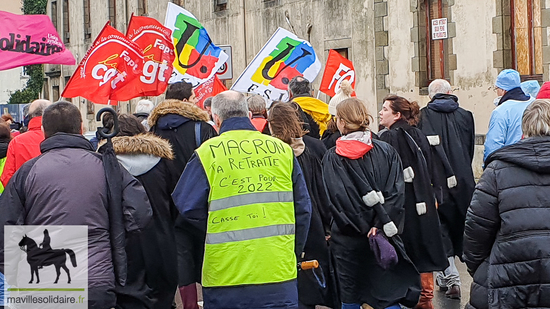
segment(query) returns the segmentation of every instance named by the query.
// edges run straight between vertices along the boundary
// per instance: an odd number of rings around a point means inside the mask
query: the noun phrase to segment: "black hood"
[[[523,101],[527,101],[530,100],[530,96],[526,95],[521,88],[522,87],[517,87],[506,92],[499,102],[498,106],[499,105],[509,100]]]
[[[486,161],[486,166],[493,161],[498,160],[510,163],[535,172],[545,174],[550,174],[550,136],[545,136],[543,137],[533,137],[522,140],[512,145],[506,146],[496,151],[489,156]]]
[[[52,136],[44,140],[40,145],[41,154],[50,150],[60,148],[79,148],[87,150],[94,152],[95,151],[91,143],[83,136],[79,134],[57,133]]]
[[[428,108],[437,112],[449,113],[453,112],[458,109],[459,106],[458,99],[455,95],[438,93],[432,99],[428,104]]]
[[[5,158],[7,154],[8,144],[9,146],[9,141],[6,142],[0,141],[0,159]]]
[[[167,130],[171,130],[177,128],[185,123],[192,120],[190,120],[190,119],[180,115],[174,114],[168,114],[159,118],[158,122],[157,123],[157,127],[160,129]]]

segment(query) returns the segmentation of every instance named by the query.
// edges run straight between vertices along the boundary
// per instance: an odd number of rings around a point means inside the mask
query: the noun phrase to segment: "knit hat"
[[[150,113],[154,107],[154,105],[152,101],[148,100],[141,100],[137,103],[135,111],[136,114],[141,113],[150,114]]]
[[[328,105],[329,112],[330,114],[335,116],[336,114],[336,108],[339,103],[346,99],[351,98],[351,93],[353,92],[353,88],[348,80],[345,80],[341,82],[340,89],[337,93],[329,102],[329,107]]]
[[[529,80],[522,83],[521,84],[521,88],[526,95],[530,95],[532,98],[536,98],[541,88],[538,81],[534,80]]]
[[[506,69],[502,71],[501,71],[496,80],[495,86],[503,90],[508,91],[517,88],[521,86],[521,81],[519,72],[515,70],[511,69]]]
[[[536,98],[539,99],[550,99],[550,82],[545,82],[538,93]]]

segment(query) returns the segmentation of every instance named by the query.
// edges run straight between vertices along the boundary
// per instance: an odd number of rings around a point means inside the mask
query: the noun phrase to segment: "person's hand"
[[[368,233],[367,236],[367,237],[371,238],[369,237],[376,235],[378,230],[376,227],[372,227]]]

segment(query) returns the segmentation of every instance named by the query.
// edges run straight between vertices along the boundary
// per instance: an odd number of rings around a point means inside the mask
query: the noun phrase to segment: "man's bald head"
[[[437,79],[433,81],[429,85],[428,89],[429,93],[429,97],[432,98],[437,94],[451,94],[452,92],[452,88],[448,81],[443,79]]]
[[[247,102],[245,96],[241,93],[235,91],[229,90],[221,93],[215,96],[212,100],[212,114],[218,116],[222,122],[230,118],[239,117],[248,117],[249,113]]]
[[[52,103],[48,100],[40,99],[37,100],[33,101],[30,105],[28,113],[30,119],[42,116],[44,110]]]

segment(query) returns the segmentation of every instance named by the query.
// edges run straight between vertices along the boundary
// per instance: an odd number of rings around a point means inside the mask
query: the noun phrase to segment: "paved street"
[[[459,270],[462,283],[461,291],[462,293],[462,297],[460,301],[458,300],[447,299],[444,292],[438,291],[437,288],[434,292],[434,298],[433,302],[436,309],[455,309],[464,308],[469,299],[470,287],[472,280],[471,276],[467,272],[465,264],[461,263],[457,258],[456,261],[456,265]]]

